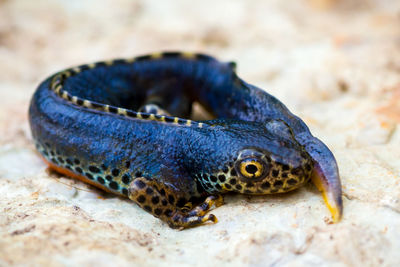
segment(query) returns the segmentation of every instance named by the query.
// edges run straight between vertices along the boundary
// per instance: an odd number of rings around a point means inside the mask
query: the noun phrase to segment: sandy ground
[[[188,266],[400,266],[400,135],[398,128],[400,119],[400,0],[320,0],[164,1],[94,0],[88,1],[0,0],[0,265],[55,266]],[[69,66],[117,57],[128,57],[161,50],[182,50],[209,53],[223,60],[237,61],[239,75],[247,81],[259,86],[278,97],[308,124],[312,131],[332,149],[338,161],[343,185],[344,215],[341,223],[333,224],[319,192],[311,185],[286,195],[258,197],[231,195],[226,197],[226,204],[212,212],[219,218],[219,223],[182,231],[173,230],[125,199],[104,193],[80,182],[48,172],[33,147],[27,119],[29,100],[39,82],[51,73]]]

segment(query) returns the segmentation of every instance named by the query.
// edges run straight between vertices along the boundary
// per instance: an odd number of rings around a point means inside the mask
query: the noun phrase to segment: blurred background
[[[86,0],[0,0],[0,265],[94,265],[98,266],[143,264],[148,265],[179,265],[322,266],[395,266],[400,263],[398,252],[400,248],[400,136],[398,132],[400,115],[400,0],[211,0],[195,1],[173,0]],[[336,225],[330,224],[329,214],[318,191],[311,185],[290,194],[266,197],[227,196],[225,205],[214,212],[220,220],[218,224],[180,232],[174,231],[125,200],[104,194],[79,182],[50,175],[34,151],[27,119],[29,101],[37,85],[50,74],[71,66],[107,59],[129,57],[160,51],[171,50],[207,53],[221,60],[238,62],[238,76],[276,96],[305,121],[314,134],[329,146],[337,158],[342,178],[345,211],[343,221]]]

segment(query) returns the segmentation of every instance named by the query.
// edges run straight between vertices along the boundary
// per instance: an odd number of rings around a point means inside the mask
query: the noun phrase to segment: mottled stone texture
[[[134,265],[161,266],[193,265],[198,266],[400,266],[400,134],[398,129],[400,121],[400,0],[321,0],[187,1],[125,0],[57,1],[1,0],[0,8],[0,265],[87,266],[130,266]],[[48,75],[65,67],[102,59],[131,56],[161,50],[185,50],[209,53],[223,60],[238,61],[238,74],[246,80],[267,90],[281,99],[294,112],[303,118],[313,132],[329,146],[337,157],[343,183],[344,215],[341,223],[333,224],[319,192],[311,184],[293,193],[276,196],[254,197],[232,195],[226,196],[226,204],[213,212],[219,219],[219,223],[182,231],[173,230],[128,201],[102,192],[80,182],[48,172],[33,148],[27,118],[27,111],[30,98],[37,84]]]

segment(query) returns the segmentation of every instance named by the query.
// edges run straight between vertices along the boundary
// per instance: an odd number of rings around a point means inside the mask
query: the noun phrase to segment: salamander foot
[[[192,204],[188,202],[179,208],[179,199],[184,199],[179,193],[172,190],[165,185],[154,180],[149,180],[143,177],[139,177],[132,181],[128,190],[128,197],[135,202],[142,208],[156,217],[164,221],[172,228],[179,229],[183,229],[200,225],[209,221],[215,223],[219,220],[212,214],[206,214],[213,206],[217,207],[223,205],[223,198],[221,195],[208,197],[200,204],[192,208]]]

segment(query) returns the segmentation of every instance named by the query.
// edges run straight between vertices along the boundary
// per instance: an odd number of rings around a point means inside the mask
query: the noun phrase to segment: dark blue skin
[[[60,150],[65,157],[74,158],[79,157],[79,161],[94,162],[101,162],[107,166],[118,166],[127,159],[131,161],[130,171],[132,176],[139,171],[146,177],[159,177],[165,183],[170,184],[189,197],[195,193],[196,187],[193,177],[202,172],[212,173],[220,169],[235,158],[242,149],[249,147],[255,147],[276,155],[276,159],[282,163],[289,163],[296,167],[301,165],[302,156],[300,155],[303,150],[291,135],[281,133],[267,128],[265,123],[228,120],[215,120],[207,121],[207,125],[215,125],[211,128],[185,127],[163,124],[147,120],[132,120],[112,114],[95,114],[100,112],[80,109],[58,98],[49,90],[47,81],[40,86],[33,98],[30,110],[30,121],[33,137],[40,143],[47,143],[56,150]],[[287,128],[282,122],[281,128]]]
[[[203,127],[189,126],[131,118],[76,105],[63,99],[51,90],[51,77],[40,85],[32,100],[29,113],[32,134],[41,152],[46,159],[77,174],[77,167],[83,169],[83,175],[92,176],[96,184],[97,175],[104,177],[114,169],[118,169],[117,178],[98,184],[113,192],[130,196],[135,181],[144,177],[151,183],[155,182],[157,187],[164,186],[178,198],[188,199],[230,191],[257,194],[285,192],[296,188],[308,180],[313,163],[326,174],[332,175],[332,169],[337,171],[336,162],[328,148],[311,135],[307,127],[300,119],[289,112],[283,104],[273,97],[239,79],[234,72],[231,64],[222,63],[208,56],[198,55],[194,58],[185,58],[176,53],[165,53],[162,58],[152,59],[148,56],[138,58],[134,63],[128,64],[122,60],[115,61],[110,67],[101,62],[96,68],[82,71],[66,79],[62,88],[73,96],[90,101],[137,111],[143,104],[154,103],[175,116],[190,117],[192,103],[196,100],[219,119],[205,122]],[[264,164],[264,173],[258,178],[250,181],[240,173],[241,159],[254,158]],[[174,227],[186,227],[201,223],[188,220],[174,224],[168,218],[156,215]],[[230,172],[224,174],[227,181],[209,182],[210,177],[219,175],[226,167]],[[242,188],[226,188],[231,178],[238,181]],[[272,168],[280,169],[279,177],[272,177]],[[121,179],[122,174],[129,176],[129,183],[123,183]],[[289,187],[288,178],[296,181],[295,185]],[[118,189],[112,186],[111,182],[118,182]],[[264,182],[273,185],[266,190]],[[287,169],[290,174],[282,176]],[[71,163],[60,163],[68,159]],[[52,152],[56,155],[45,155]],[[57,161],[58,154],[62,159]]]

